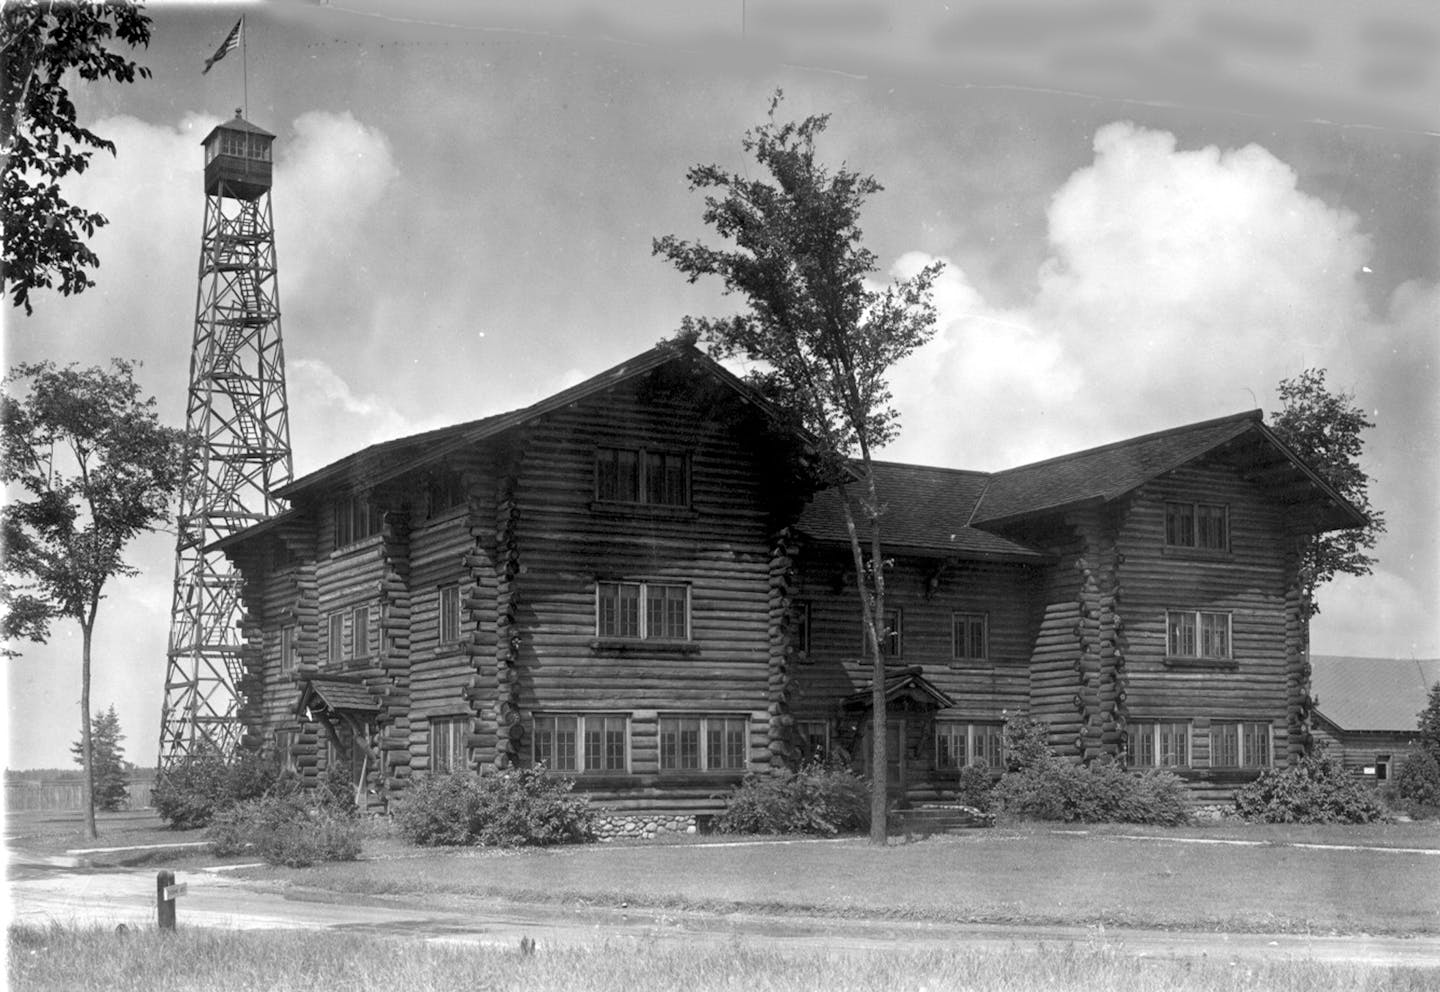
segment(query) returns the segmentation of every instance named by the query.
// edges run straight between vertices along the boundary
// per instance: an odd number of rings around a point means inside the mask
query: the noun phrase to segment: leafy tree
[[[1315,590],[1341,572],[1358,576],[1370,574],[1376,559],[1368,554],[1385,528],[1384,513],[1373,508],[1368,497],[1369,478],[1358,462],[1363,449],[1362,431],[1375,426],[1355,403],[1353,394],[1328,390],[1325,383],[1325,369],[1308,369],[1296,377],[1282,380],[1278,388],[1282,409],[1271,417],[1271,429],[1350,503],[1367,516],[1369,523],[1362,528],[1340,530],[1309,538],[1302,552],[1303,608],[1307,617],[1319,613]]]
[[[1440,763],[1440,682],[1436,682],[1429,690],[1427,705],[1417,716],[1417,727],[1419,731],[1419,743],[1421,748],[1432,756],[1436,761]]]
[[[768,180],[710,165],[694,167],[686,174],[692,190],[707,190],[703,220],[732,247],[718,249],[668,236],[653,241],[653,252],[666,258],[693,282],[704,276],[720,276],[727,293],[741,293],[749,302],[748,312],[721,318],[684,318],[679,336],[686,341],[705,340],[716,358],[740,356],[762,365],[749,378],[816,439],[820,480],[837,488],[850,541],[874,683],[871,840],[882,844],[886,837],[886,742],[884,680],[885,561],[881,541],[882,505],[875,486],[872,453],[896,436],[899,424],[885,377],[892,366],[931,338],[936,318],[930,291],[941,266],[932,264],[913,277],[875,289],[868,279],[877,269],[876,256],[861,245],[860,211],[868,199],[883,188],[878,181],[842,166],[832,171],[816,159],[815,140],[828,126],[828,114],[781,124],[775,116],[783,95],[776,91],[767,122],[747,131],[741,145],[768,176]],[[851,490],[858,490],[858,515],[852,506]]]
[[[68,175],[85,171],[95,148],[115,153],[114,143],[79,125],[67,85],[73,71],[86,82],[107,78],[124,84],[151,75],[149,70],[110,48],[113,40],[132,46],[149,45],[150,21],[138,4],[121,2],[85,3],[50,0],[6,0],[0,10],[0,158],[4,158],[0,202],[5,233],[0,282],[10,293],[14,304],[31,313],[30,291],[54,286],[64,295],[77,293],[94,284],[86,272],[100,261],[85,241],[108,222],[103,215],[66,202],[59,183]]]
[[[129,802],[127,766],[123,759],[121,744],[125,737],[121,730],[117,714],[112,703],[107,711],[94,713],[91,734],[94,765],[93,793],[95,805],[100,809],[111,812],[124,808]],[[77,764],[85,766],[83,740],[73,743],[71,749]]]
[[[4,381],[4,395],[0,397],[0,482],[11,489],[0,516],[0,573],[12,610],[0,619],[0,633],[7,639],[47,640],[51,621],[63,618],[77,621],[82,631],[81,747],[84,756],[86,831],[93,838],[95,752],[90,716],[91,649],[95,623],[105,584],[113,577],[138,574],[121,556],[131,538],[160,527],[183,481],[186,449],[184,432],[159,424],[153,398],[141,399],[131,363],[115,358],[109,368],[58,368],[50,362],[16,365]]]

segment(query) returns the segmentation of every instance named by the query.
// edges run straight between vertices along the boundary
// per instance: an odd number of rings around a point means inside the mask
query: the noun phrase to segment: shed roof
[[[1440,681],[1440,659],[1425,660],[1312,655],[1312,689],[1318,713],[1344,731],[1413,731],[1417,729],[1417,716],[1427,703],[1429,688]]]
[[[381,707],[378,701],[364,685],[358,682],[334,678],[312,678],[303,683],[295,709],[297,713],[303,713],[307,707],[317,706],[323,710],[374,713],[380,711]]]

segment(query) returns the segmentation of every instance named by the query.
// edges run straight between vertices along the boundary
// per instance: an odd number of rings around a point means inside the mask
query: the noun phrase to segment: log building
[[[247,743],[272,748],[306,781],[343,778],[372,806],[394,799],[412,776],[545,763],[617,816],[689,818],[715,813],[740,777],[823,753],[866,762],[871,696],[850,553],[836,493],[807,484],[805,443],[758,393],[692,348],[661,346],[525,409],[369,447],[295,481],[280,491],[291,509],[218,543],[244,576],[246,676],[240,686]],[[1364,518],[1280,442],[1255,411],[1166,431],[994,474],[881,462],[877,467],[889,577],[886,641],[890,788],[899,803],[946,797],[966,764],[1002,767],[1002,722],[1021,712],[1045,721],[1061,755],[1175,770],[1203,797],[1220,795],[1302,750],[1308,731],[1309,670],[1296,553],[1308,534],[1363,524]]]

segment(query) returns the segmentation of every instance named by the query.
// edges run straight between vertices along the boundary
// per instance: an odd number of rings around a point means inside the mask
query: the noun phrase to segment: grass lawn
[[[876,848],[859,838],[828,842],[730,844],[718,843],[597,845],[516,851],[453,849],[425,852],[391,840],[368,844],[365,861],[300,870],[250,869],[245,874],[323,893],[487,897],[532,901],[721,911],[796,912],[852,917],[999,923],[1058,923],[1247,932],[1440,934],[1440,855],[1396,851],[1337,850],[1287,846],[1292,843],[1440,849],[1440,832],[1433,824],[1370,828],[1244,828],[1141,831],[1111,827],[1066,833],[1042,826],[1001,827]],[[1216,841],[1240,839],[1260,844],[1183,843],[1194,839]]]
[[[75,811],[6,811],[4,823],[6,844],[40,854],[62,854],[67,851],[103,848],[186,844],[204,840],[204,830],[172,830],[150,809],[96,813],[98,840],[85,835],[82,813]],[[118,863],[118,859],[97,857],[100,862]]]
[[[245,992],[402,989],[406,992],[519,989],[547,992],[639,992],[652,989],[761,991],[823,988],[835,992],[891,992],[898,989],[1072,990],[1163,989],[1179,992],[1421,992],[1434,988],[1435,970],[1296,961],[1243,963],[1224,960],[1160,960],[1139,958],[1107,943],[996,952],[963,948],[922,951],[869,951],[856,955],[794,950],[782,953],[736,945],[710,947],[623,941],[573,948],[541,948],[528,956],[515,949],[438,945],[346,933],[181,930],[173,933],[19,928],[9,933],[8,986],[18,992]]]

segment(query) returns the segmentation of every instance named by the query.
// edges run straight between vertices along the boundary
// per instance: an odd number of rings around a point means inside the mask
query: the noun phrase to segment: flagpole
[[[248,105],[248,32],[245,26],[243,13],[240,19],[241,29],[240,31],[242,50],[243,103],[245,110],[244,115],[245,119],[249,120]]]

